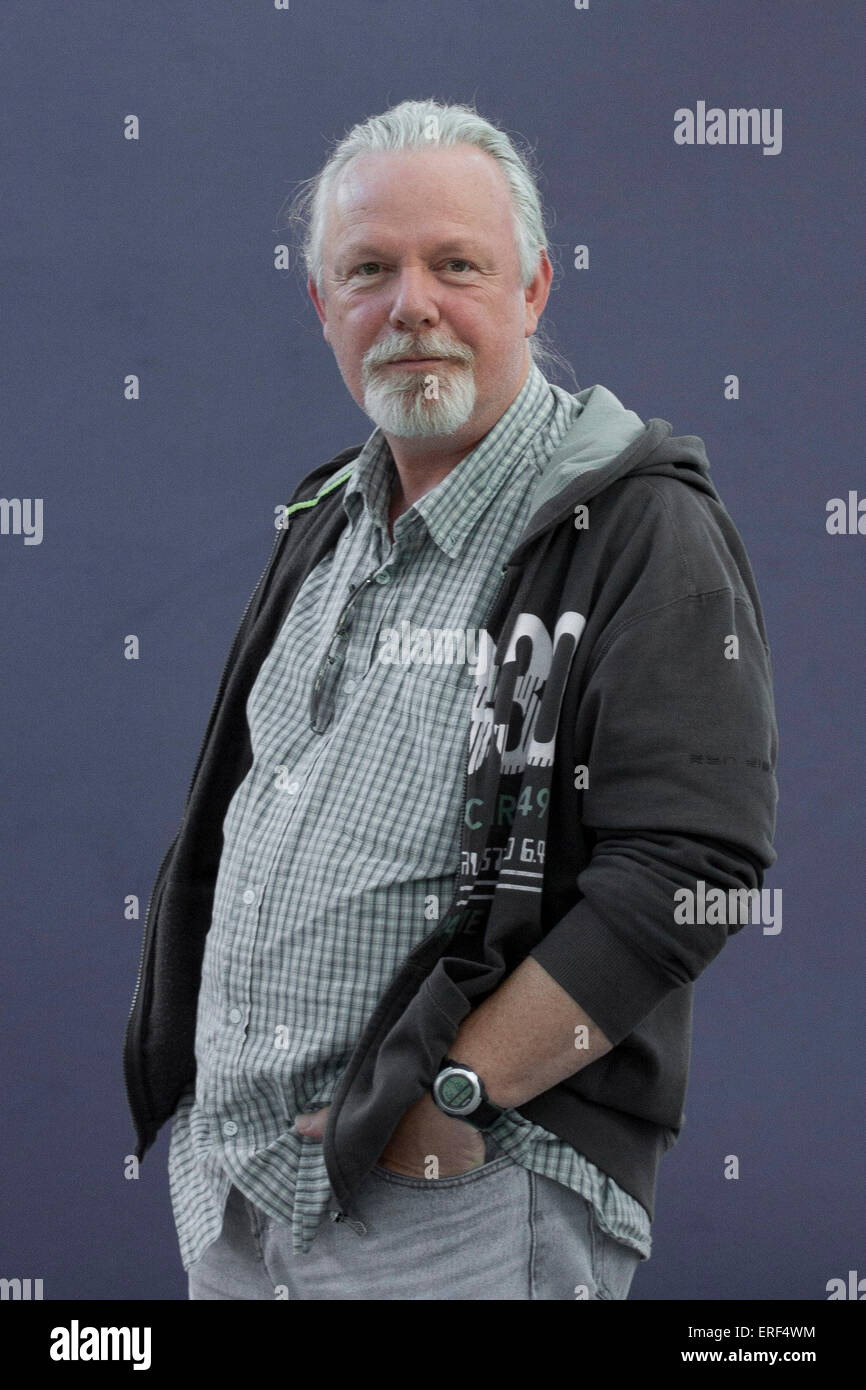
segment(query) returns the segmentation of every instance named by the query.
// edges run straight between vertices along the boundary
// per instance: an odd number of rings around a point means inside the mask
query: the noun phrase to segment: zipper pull
[[[366,1227],[361,1221],[349,1217],[348,1214],[340,1210],[335,1210],[330,1213],[330,1218],[332,1222],[344,1222],[350,1226],[359,1236],[368,1234]]]

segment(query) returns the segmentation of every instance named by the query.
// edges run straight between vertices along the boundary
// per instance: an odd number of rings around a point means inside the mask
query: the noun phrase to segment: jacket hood
[[[525,547],[534,542],[542,532],[562,521],[578,503],[584,503],[623,477],[652,475],[672,477],[720,501],[710,475],[710,467],[703,439],[694,435],[673,436],[670,423],[655,416],[645,423],[635,412],[625,407],[614,393],[598,383],[575,393],[574,399],[581,402],[582,410],[540,473],[531,494],[530,513],[524,532],[510,558],[512,562],[521,560]]]

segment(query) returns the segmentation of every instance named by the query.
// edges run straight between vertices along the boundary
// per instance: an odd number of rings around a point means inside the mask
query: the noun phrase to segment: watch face
[[[441,1102],[449,1108],[455,1110],[463,1111],[475,1108],[472,1103],[478,1100],[478,1091],[476,1085],[468,1076],[461,1072],[454,1071],[440,1080],[438,1090]]]

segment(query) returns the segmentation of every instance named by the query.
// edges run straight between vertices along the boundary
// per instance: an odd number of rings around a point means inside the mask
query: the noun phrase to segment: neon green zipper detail
[[[285,514],[286,518],[298,510],[316,505],[318,501],[336,487],[346,481],[353,471],[354,465],[354,460],[345,470],[326,482],[312,498],[287,505]]]

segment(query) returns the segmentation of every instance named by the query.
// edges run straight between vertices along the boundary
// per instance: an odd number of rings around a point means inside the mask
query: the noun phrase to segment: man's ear
[[[317,313],[323,325],[323,332],[325,340],[329,341],[326,312],[325,308],[324,301],[318,290],[312,277],[309,277],[307,285],[308,291],[313,302]]]
[[[530,336],[535,330],[546,305],[553,276],[553,270],[546,252],[540,247],[539,262],[533,282],[525,289],[526,311],[526,336]]]

